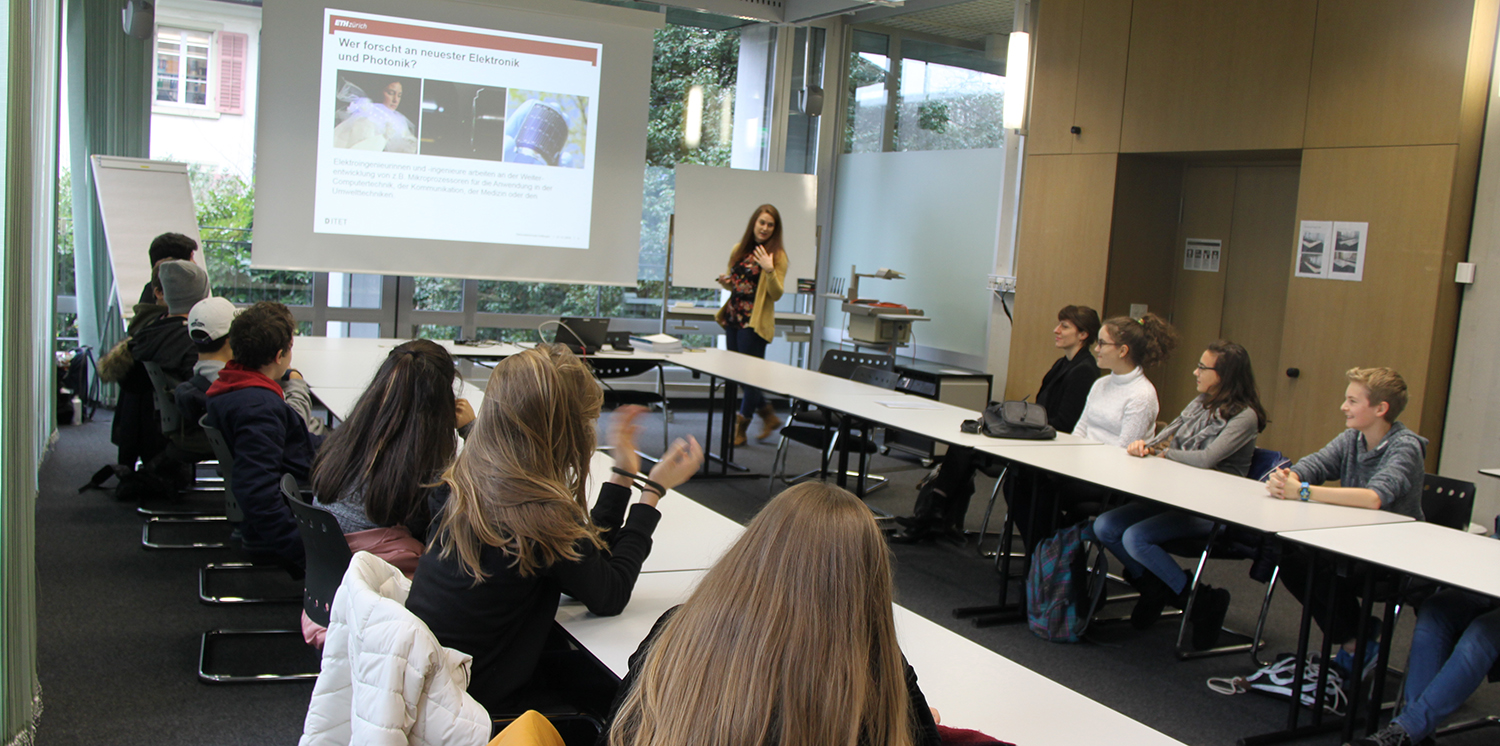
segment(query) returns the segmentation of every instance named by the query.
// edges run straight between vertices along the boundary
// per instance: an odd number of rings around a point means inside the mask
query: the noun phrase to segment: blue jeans
[[[1156,503],[1137,501],[1106,512],[1095,520],[1093,530],[1096,537],[1121,561],[1129,577],[1138,577],[1148,570],[1159,578],[1175,593],[1182,593],[1189,578],[1171,555],[1160,546],[1163,542],[1187,538],[1206,538],[1212,531],[1213,521],[1189,515]]]
[[[1500,609],[1491,599],[1458,590],[1447,590],[1434,595],[1420,607],[1411,646],[1405,692],[1406,705],[1394,722],[1401,724],[1415,743],[1433,734],[1441,722],[1455,711],[1477,688],[1500,656]]]
[[[726,345],[729,350],[764,359],[768,342],[758,335],[754,329],[746,327],[725,327]],[[742,416],[749,417],[764,404],[764,399],[761,390],[748,386],[741,386],[743,397],[739,412]]]

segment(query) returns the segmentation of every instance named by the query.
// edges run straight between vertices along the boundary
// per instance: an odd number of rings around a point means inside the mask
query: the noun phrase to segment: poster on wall
[[[1295,277],[1323,279],[1328,277],[1334,223],[1330,221],[1301,221],[1298,248],[1296,254],[1296,265],[1294,271]]]
[[[1366,239],[1368,232],[1368,222],[1334,222],[1333,229],[1332,261],[1329,265],[1328,279],[1351,281],[1361,281],[1366,250]]]
[[[1222,241],[1218,239],[1209,239],[1187,238],[1185,244],[1183,269],[1193,271],[1218,272],[1222,253]]]

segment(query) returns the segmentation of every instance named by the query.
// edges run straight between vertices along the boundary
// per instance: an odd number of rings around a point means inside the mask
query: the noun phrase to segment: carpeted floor
[[[197,603],[198,569],[206,562],[234,559],[228,551],[143,551],[135,506],[115,502],[106,491],[76,492],[96,469],[113,458],[107,410],[94,423],[63,428],[57,445],[43,465],[37,520],[39,662],[44,704],[38,744],[293,744],[299,736],[311,684],[203,685],[195,677],[201,633],[211,628],[296,628],[299,606],[215,607]],[[1237,738],[1281,727],[1286,717],[1283,703],[1258,695],[1222,696],[1205,687],[1207,677],[1245,675],[1253,669],[1246,655],[1180,662],[1171,654],[1177,626],[1169,619],[1142,633],[1120,624],[1098,627],[1087,644],[1067,645],[1043,642],[1019,624],[980,629],[950,615],[953,607],[992,603],[999,588],[992,562],[980,559],[970,545],[895,546],[898,600],[907,607],[987,647],[1188,744],[1232,744]],[[766,479],[694,480],[680,491],[739,522],[748,521],[767,499]],[[900,515],[910,511],[916,481],[927,471],[913,460],[877,456],[873,470],[891,477],[891,484],[868,499],[871,505]],[[1234,591],[1229,626],[1252,630],[1263,586],[1246,577],[1247,563],[1211,564],[1210,581]],[[1270,653],[1294,649],[1298,606],[1279,590],[1267,634]],[[1491,685],[1472,698],[1455,720],[1500,713],[1500,686]],[[768,469],[775,445],[740,448],[736,460],[759,473]],[[1500,727],[1443,739],[1443,746],[1472,746],[1500,742]],[[675,412],[673,434],[703,434],[703,413]],[[981,476],[970,512],[970,528],[977,528],[993,482]],[[816,452],[793,445],[789,457],[793,472],[817,467]],[[1398,631],[1394,660],[1404,662],[1411,614],[1405,613]],[[1338,744],[1335,736],[1319,736],[1300,743]],[[1033,717],[1063,719],[1067,712],[1030,713]],[[655,444],[652,421],[640,443]]]

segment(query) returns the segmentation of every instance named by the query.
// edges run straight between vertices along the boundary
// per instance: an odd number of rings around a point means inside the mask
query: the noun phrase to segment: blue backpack
[[[1098,605],[1106,583],[1107,559],[1101,550],[1092,569],[1088,560],[1089,553],[1084,538],[1088,520],[1060,531],[1039,543],[1033,555],[1026,582],[1027,621],[1032,632],[1045,640],[1056,642],[1080,642]]]

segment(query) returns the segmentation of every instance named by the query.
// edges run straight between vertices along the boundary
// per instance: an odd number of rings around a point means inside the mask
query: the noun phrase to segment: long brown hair
[[[600,541],[588,515],[585,484],[596,443],[595,427],[604,395],[586,364],[561,345],[544,344],[502,360],[491,373],[477,421],[458,457],[442,477],[451,490],[434,537],[443,560],[456,553],[462,566],[477,585],[485,576],[479,555],[485,546],[499,548],[523,577],[558,562],[578,560],[577,540]]]
[[[1226,340],[1219,340],[1209,345],[1206,350],[1216,355],[1214,371],[1219,378],[1219,385],[1207,398],[1204,405],[1205,409],[1217,413],[1220,418],[1227,421],[1248,407],[1256,413],[1258,430],[1263,431],[1269,419],[1260,401],[1248,351],[1242,345]]]
[[[769,502],[725,555],[707,572],[695,591],[663,628],[646,655],[634,685],[622,703],[609,735],[610,746],[675,746],[679,744],[813,746],[872,744],[910,746],[915,731],[892,614],[892,575],[888,549],[866,505],[846,491],[817,481],[790,488]]]
[[[758,243],[755,234],[755,224],[760,215],[764,213],[769,214],[775,222],[775,227],[770,237],[765,241],[764,246],[773,258],[785,254],[782,237],[783,225],[781,216],[777,208],[770,204],[765,204],[758,206],[751,216],[741,239],[732,252],[728,267],[731,272]]]
[[[458,375],[452,357],[442,346],[428,340],[413,340],[392,349],[343,425],[332,431],[318,452],[310,480],[321,502],[332,503],[358,492],[368,519],[381,527],[408,524],[425,532],[429,519],[424,487],[441,473],[454,457],[456,421],[454,383]]]

